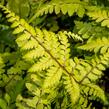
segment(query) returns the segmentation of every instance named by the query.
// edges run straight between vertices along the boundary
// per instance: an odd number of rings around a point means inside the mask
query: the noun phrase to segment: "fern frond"
[[[70,96],[71,100],[71,101],[73,104],[73,105],[78,101],[80,94],[80,90],[79,86],[72,77],[67,76],[63,78],[66,80],[64,81],[65,87]]]
[[[88,97],[88,95],[93,96],[92,98],[93,100],[93,97],[96,97],[96,100],[98,98],[102,100],[104,103],[106,100],[105,94],[103,90],[104,89],[102,89],[98,86],[94,84],[88,84],[86,85],[83,86],[83,91]]]
[[[13,58],[16,57],[14,53],[11,54],[9,53],[0,54],[0,87],[4,87],[7,86],[7,82],[8,84],[11,84],[11,80],[13,80],[15,76],[18,76],[19,75],[14,73],[13,74],[10,74],[8,72],[9,69],[5,70],[4,67],[7,67],[8,65],[7,65],[8,58],[12,59],[12,57],[11,57],[14,54],[14,57]],[[11,61],[9,62],[10,65],[13,65],[14,62]],[[19,78],[16,78],[16,80]],[[10,55],[11,55],[11,56]],[[7,72],[7,73],[6,72]]]
[[[81,35],[82,38],[86,40],[87,38],[87,43],[92,42],[96,40],[98,39],[96,38],[101,38],[102,39],[104,37],[108,38],[109,34],[108,29],[104,27],[102,27],[98,24],[94,22],[89,22],[75,21],[75,26],[74,31],[80,35]]]
[[[44,82],[44,87],[43,85],[44,88],[51,87],[52,87],[58,83],[59,83],[59,81],[62,75],[62,69],[53,67],[48,70],[46,75],[47,75]]]
[[[35,48],[39,45],[38,44],[34,39],[32,39],[27,42],[29,43],[25,43],[22,47],[21,49],[23,50],[27,50]]]
[[[22,20],[17,19],[18,17],[16,19],[16,16],[10,15],[11,16],[9,21],[13,23],[15,22],[13,21],[16,21],[20,22],[20,26],[25,29],[21,30],[23,31],[19,31],[19,27],[18,25],[18,30],[16,26],[14,34],[16,34],[20,33],[20,34],[25,31],[31,34],[30,38],[29,39],[29,40],[33,40],[33,39],[38,43],[39,47],[42,47],[45,52],[46,52],[43,57],[41,57],[40,61],[34,64],[33,65],[29,70],[31,72],[36,72],[40,71],[40,72],[47,69],[51,67],[52,66],[59,67],[63,70],[59,70],[59,75],[61,75],[57,77],[60,77],[56,79],[56,80],[60,80],[58,79],[61,78],[62,72],[71,76],[71,75],[68,70],[69,64],[69,57],[70,59],[69,51],[70,53],[69,47],[68,40],[66,35],[60,32],[59,34],[55,35],[55,34],[51,32],[46,32],[48,31],[44,30],[42,32],[37,29],[35,33],[35,29],[28,25],[25,21],[21,19]],[[53,80],[48,80],[50,79],[49,77],[45,80],[48,81],[48,82]],[[42,42],[41,40],[40,42],[41,38],[43,38]],[[51,75],[49,73],[49,71],[47,75]],[[20,46],[21,48],[22,50],[22,46]],[[11,12],[8,13],[11,14]],[[26,44],[25,42],[24,46]],[[73,80],[74,82],[76,81],[74,80]],[[74,85],[76,84],[75,82]],[[70,69],[72,69],[71,67]],[[7,12],[7,9],[6,10]],[[13,19],[14,17],[14,20]],[[38,31],[38,34],[37,32]],[[55,36],[57,37],[54,37]],[[28,46],[27,47],[28,49]],[[73,79],[73,76],[72,77]],[[75,101],[74,102],[75,104]]]
[[[20,60],[16,61],[16,63],[10,68],[9,68],[7,72],[9,72],[7,73],[11,75],[14,74],[22,74],[24,70],[27,70],[30,66],[31,64],[23,60]]]
[[[52,96],[45,98],[42,99],[41,97],[42,97],[44,93],[42,92],[45,90],[40,89],[35,85],[30,83],[26,83],[26,86],[30,92],[34,95],[35,95],[33,98],[29,99],[24,98],[20,95],[18,95],[17,99],[17,103],[16,104],[19,109],[23,107],[25,109],[29,108],[28,109],[30,108],[37,109],[35,108],[39,109],[46,108],[50,108],[50,105],[47,100],[50,100],[51,102],[50,97]],[[52,92],[51,96],[52,95],[53,98],[54,94],[52,89],[51,88]],[[26,105],[23,105],[24,104]]]
[[[64,14],[64,15],[68,13],[69,16],[71,16],[76,12],[79,17],[83,17],[84,14],[86,9],[87,3],[88,2],[85,2],[78,0],[77,1],[73,0],[72,1],[70,0],[65,1],[67,0],[61,0],[55,1],[57,0],[51,0],[53,1],[48,2],[50,3],[44,4],[37,10],[35,15],[31,18],[30,22],[34,20],[35,18],[49,13],[52,14],[54,12],[56,13],[54,14],[59,14],[60,13]]]
[[[50,67],[53,65],[53,62],[50,58],[44,57],[42,58],[41,58],[39,62],[32,65],[32,66],[29,70],[29,72],[36,72],[48,69]]]
[[[84,40],[78,35],[70,32],[64,31],[64,34],[68,36],[70,39],[71,37],[75,40],[82,41]]]
[[[40,94],[40,90],[36,87],[36,85],[30,83],[26,83],[26,86],[29,91],[34,95],[38,96],[39,98]]]
[[[79,101],[78,99],[78,103],[72,108],[77,109],[77,108],[80,109],[84,109],[82,108],[87,109],[91,109],[92,104],[88,102],[88,98],[84,95],[81,95]]]
[[[27,52],[23,57],[25,59],[29,60],[38,58],[44,56],[45,52],[43,49],[44,48],[36,48],[38,49],[34,49],[32,50]]]
[[[97,23],[101,23],[101,26],[105,26],[109,27],[109,14],[108,16],[109,11],[105,9],[98,7],[92,7],[94,6],[90,7],[89,12],[86,14],[93,19],[91,20],[95,20]]]
[[[16,40],[17,42],[25,41],[25,40],[29,40],[30,36],[32,35],[29,33],[28,32],[24,32],[25,33],[19,36]],[[14,28],[13,26],[12,26]],[[13,25],[13,24],[12,24]]]
[[[77,14],[81,17],[84,15],[85,9],[83,5],[83,4],[86,5],[85,2],[76,1],[78,2],[72,1],[73,2],[69,1],[71,2],[67,1],[66,4],[64,0],[64,2],[60,0],[61,1],[55,1],[57,2],[51,1],[52,2],[46,5],[37,12],[37,16],[43,15],[45,12],[45,14],[49,13],[53,13],[54,10],[57,15],[58,13],[59,15],[60,11],[64,14],[66,14],[68,11],[69,16],[71,16],[75,13],[73,12],[77,12]]]
[[[26,99],[20,96],[18,99],[17,106],[20,108],[25,108],[23,109],[30,108],[44,108],[48,106],[48,108],[51,101],[50,101],[46,99],[51,93],[52,96],[52,90],[49,89],[58,90],[60,90],[60,85],[64,83],[63,88],[68,93],[66,96],[71,99],[72,108],[78,101],[79,103],[79,98],[81,98],[82,94],[81,86],[85,84],[89,87],[94,90],[96,82],[96,81],[102,74],[102,70],[103,70],[108,66],[109,60],[109,52],[105,53],[105,54],[88,61],[89,60],[85,60],[79,59],[77,57],[73,59],[70,55],[70,44],[68,39],[69,37],[68,36],[70,35],[75,38],[81,40],[81,38],[70,33],[66,33],[60,32],[56,34],[52,32],[45,30],[46,29],[41,30],[37,28],[34,28],[28,24],[25,20],[21,19],[6,8],[0,5],[0,8],[2,8],[3,12],[7,14],[8,21],[12,23],[12,28],[13,26],[14,31],[13,33],[17,35],[16,37],[16,41],[20,50],[19,52],[23,55],[23,60],[22,58],[20,59],[25,61],[19,61],[16,66],[15,64],[16,69],[20,67],[21,71],[25,70],[29,72],[28,76],[32,74],[32,81],[37,81],[35,84],[37,88],[34,88],[34,85],[31,84],[31,85],[27,83],[26,86],[30,92],[31,91],[35,92],[33,91],[35,89],[41,90],[37,93],[39,94],[40,91],[40,95],[38,96],[31,97],[31,99]],[[29,64],[29,68],[25,63],[22,62],[28,62],[29,59],[33,59],[30,61],[33,61]],[[102,91],[97,87],[97,89],[101,95]],[[86,104],[84,101],[84,106],[85,108],[88,101],[89,100],[86,100]],[[89,86],[87,85],[92,83],[94,84],[91,88],[90,84]],[[95,96],[101,97],[95,93],[94,92]],[[108,42],[104,42],[104,46]],[[101,98],[104,101],[103,95]],[[21,65],[25,66],[23,69]],[[33,77],[35,74],[37,76]],[[30,56],[28,55],[31,54]],[[45,91],[47,90],[48,92]]]
[[[18,95],[17,99],[17,103],[16,104],[18,108],[19,109],[28,109],[32,108],[35,109],[36,107],[36,105],[38,101],[38,97],[35,97],[31,99],[26,99],[24,98],[20,95]],[[26,105],[23,105],[24,104]]]
[[[108,67],[108,62],[109,56],[107,52],[106,54],[102,55],[98,56],[100,57],[95,57],[95,59],[92,59],[90,63],[90,64],[87,62],[81,62],[82,68],[84,69],[84,73],[82,74],[81,72],[81,77],[80,84],[83,83],[88,83],[96,81],[102,74],[102,70],[105,70],[106,67]],[[80,78],[79,76],[78,79]],[[85,66],[85,70],[84,68]]]
[[[83,45],[77,48],[84,50],[93,51],[96,53],[99,52],[102,54],[107,52],[109,47],[109,39],[105,37],[101,37],[103,38],[97,38],[97,39],[87,43],[88,44]]]

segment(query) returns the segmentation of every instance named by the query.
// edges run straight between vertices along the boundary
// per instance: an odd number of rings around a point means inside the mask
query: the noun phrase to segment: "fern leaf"
[[[69,35],[68,36],[70,39],[71,37],[76,40],[83,41],[83,39],[78,35],[70,32],[64,31],[65,35]]]
[[[70,51],[68,41],[67,36],[63,34],[60,32],[59,35],[59,39],[61,43],[60,47],[59,45],[60,49],[60,54],[61,60],[63,60],[62,64],[66,66],[67,66],[68,62],[69,64],[68,60],[70,56],[69,53]]]
[[[106,53],[108,49],[109,45],[109,43],[108,38],[104,37],[102,39],[98,38],[97,39],[90,42],[86,44],[79,47],[78,48],[85,50],[94,51],[96,53],[100,51],[100,53]]]
[[[44,86],[44,88],[52,87],[58,83],[59,83],[59,81],[62,75],[62,69],[53,67],[48,70],[46,75],[47,75],[45,79]]]
[[[84,93],[88,94],[92,96],[95,96],[97,98],[98,97],[99,98],[104,102],[106,102],[106,99],[105,94],[103,90],[104,89],[102,89],[98,86],[94,84],[88,84],[84,86],[83,85],[83,89]]]
[[[104,65],[107,66],[108,66],[108,61],[109,57],[107,52],[105,55],[102,55],[98,57],[95,57],[95,61],[93,58],[90,63],[91,63],[91,67],[90,64],[86,63],[88,64],[81,63],[85,68],[87,72],[83,72],[85,73],[83,77],[80,81],[80,83],[84,82],[85,83],[90,83],[91,81],[95,81],[96,80],[102,75],[102,71],[100,70],[104,70]],[[102,63],[103,66],[101,66]]]
[[[36,58],[44,56],[45,52],[43,49],[44,48],[38,48],[27,52],[23,57],[23,58],[28,60],[29,59],[36,59]]]
[[[82,95],[81,97],[80,95],[80,98],[78,102],[73,108],[75,109],[79,108],[77,109],[84,109],[82,108],[87,109],[91,109],[92,104],[88,102],[88,100],[86,96]]]
[[[40,97],[40,91],[36,86],[36,85],[30,83],[26,83],[26,88],[27,86],[28,90],[32,92],[32,94],[37,95],[35,96]]]
[[[27,109],[34,108],[32,109],[36,108],[36,105],[38,101],[38,97],[37,96],[32,98],[33,99],[26,99],[24,98],[20,95],[18,95],[17,100],[17,104],[16,104],[18,108],[19,109]],[[19,103],[22,102],[23,104],[27,104],[25,105],[24,106]]]
[[[21,35],[16,39],[16,42],[24,41],[30,39],[31,34],[27,32],[23,32],[25,33]]]
[[[29,70],[29,72],[35,72],[44,70],[48,68],[53,65],[53,61],[49,58],[44,57],[42,58],[41,58],[39,62],[34,64],[33,65]],[[46,65],[46,66],[45,67],[45,65]]]
[[[13,32],[13,34],[17,34],[24,31],[24,28],[23,27],[19,25]]]
[[[71,16],[76,12],[78,13],[76,14],[80,17],[84,17],[82,16],[84,15],[87,4],[87,2],[83,2],[82,0],[82,2],[78,0],[78,1],[75,2],[74,0],[70,1],[61,1],[63,0],[56,1],[52,0],[52,1],[46,4],[42,5],[38,11],[36,11],[36,14],[31,18],[30,23],[32,21],[37,17],[50,13],[50,14],[54,12],[57,14],[61,13],[61,11],[63,15],[64,14],[68,13],[69,16]]]
[[[17,22],[15,22],[10,26],[13,28],[18,27],[20,23],[16,21]],[[12,16],[7,16],[7,18],[10,17]],[[14,16],[14,15],[13,14],[13,16]]]
[[[89,7],[93,9],[89,9],[89,12],[86,14],[94,20],[96,20],[96,22],[100,22],[101,24],[101,26],[105,26],[109,27],[109,20],[108,11],[98,7]]]
[[[29,43],[25,43],[22,47],[21,49],[23,50],[27,50],[35,48],[39,45],[38,44],[34,39],[32,41],[32,39],[27,42]]]
[[[64,77],[65,81],[64,83],[66,86],[65,87],[70,96],[72,104],[74,105],[78,100],[80,95],[80,90],[79,86],[72,77],[66,76]]]

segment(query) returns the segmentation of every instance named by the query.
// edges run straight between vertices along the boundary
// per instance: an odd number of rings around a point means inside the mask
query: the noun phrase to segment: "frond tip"
[[[83,41],[83,39],[78,35],[70,32],[64,31],[64,34],[68,36],[69,38],[73,38],[74,40]]]

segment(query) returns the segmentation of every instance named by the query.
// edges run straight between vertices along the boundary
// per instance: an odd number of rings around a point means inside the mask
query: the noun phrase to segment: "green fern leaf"
[[[59,81],[62,75],[62,69],[53,67],[54,68],[49,69],[47,72],[47,77],[45,78],[44,87],[45,88],[52,87],[58,83],[59,83]]]
[[[101,26],[105,26],[109,27],[109,20],[108,11],[98,7],[89,7],[93,9],[89,9],[89,12],[87,14],[90,18],[91,16],[93,20],[96,20],[96,22],[101,22]]]
[[[79,86],[72,77],[67,76],[66,75],[64,79],[65,79],[64,85],[65,83],[66,86],[65,87],[71,98],[71,101],[73,105],[78,101],[80,95],[80,91]]]
[[[27,87],[29,91],[32,91],[30,92],[38,97],[40,97],[40,91],[36,86],[36,85],[30,83],[26,83],[26,87]]]
[[[78,0],[78,1],[75,2],[74,0],[70,1],[61,1],[63,0],[56,1],[52,0],[52,1],[48,3],[41,6],[39,10],[37,10],[35,15],[32,17],[30,22],[34,20],[35,18],[43,15],[46,14],[51,13],[49,14],[53,13],[53,11],[57,14],[59,14],[61,12],[65,15],[67,12],[69,16],[71,16],[76,12],[78,13],[76,14],[80,17],[84,17],[82,16],[84,15],[87,4],[87,2],[83,2],[82,0],[82,2]]]
[[[16,40],[16,42],[24,41],[30,39],[31,34],[27,32],[25,32],[25,33],[19,36]]]
[[[42,58],[41,58],[39,62],[34,64],[29,70],[29,72],[35,72],[44,70],[48,68],[53,65],[53,61],[49,58],[44,57]],[[46,65],[46,66],[45,67],[45,65]]]
[[[67,34],[70,39],[72,36],[73,39],[83,41],[83,39],[78,35],[70,32],[64,31],[64,33],[66,36]]]
[[[35,48],[39,45],[38,44],[34,39],[33,41],[32,39],[27,42],[29,43],[25,43],[22,47],[21,50],[27,50]]]
[[[45,52],[43,49],[44,48],[37,48],[37,49],[29,51],[23,56],[23,58],[28,60],[29,59],[36,59],[36,58],[44,56]]]
[[[21,26],[17,27],[13,32],[13,34],[17,34],[24,31],[24,28]]]
[[[93,51],[94,50],[95,53],[96,53],[100,51],[100,53],[104,53],[107,52],[109,46],[109,41],[108,41],[108,38],[103,37],[102,39],[98,38],[96,40],[94,40],[86,44],[81,46],[77,48],[83,49],[83,50],[89,50],[89,51]],[[101,50],[100,50],[101,49]]]
[[[88,94],[92,96],[95,96],[97,99],[97,97],[104,101],[105,103],[106,101],[106,99],[103,89],[102,90],[99,86],[92,84],[88,84],[84,86],[83,85],[83,89],[84,93]],[[85,87],[86,87],[86,88],[85,89]]]

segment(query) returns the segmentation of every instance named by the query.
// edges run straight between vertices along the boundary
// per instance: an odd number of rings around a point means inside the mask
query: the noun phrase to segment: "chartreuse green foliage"
[[[108,29],[104,27],[102,27],[98,24],[94,22],[89,22],[75,21],[75,27],[74,32],[78,32],[78,34],[82,36],[83,39],[87,39],[88,41],[86,42],[89,42],[98,38],[99,36],[99,38],[108,37],[109,33],[108,34]]]
[[[84,1],[84,3],[82,0],[82,2],[79,0],[74,1],[76,0],[51,0],[51,1],[44,4],[40,6],[38,10],[36,10],[36,14],[31,18],[30,23],[32,21],[37,17],[48,14],[48,13],[52,14],[54,11],[56,15],[57,14],[61,13],[65,15],[65,14],[69,14],[67,15],[71,16],[76,12],[79,17],[83,17],[84,14],[86,9],[88,8],[86,8],[88,4],[88,3]]]
[[[93,6],[89,8],[91,9],[90,10],[87,14],[89,15],[87,16],[93,17],[91,18],[97,22],[101,22],[101,26],[105,26],[109,27],[109,13],[108,9],[105,9],[104,7],[104,9],[100,7],[98,7]]]
[[[92,41],[87,43],[87,44],[84,45],[79,47],[81,49],[92,51],[93,49],[95,53],[100,52],[100,53],[104,53],[107,52],[107,51],[109,47],[109,38],[104,37],[102,38],[98,38]]]
[[[102,54],[106,52],[107,52],[109,45],[108,46],[109,36],[108,29],[105,27],[103,26],[107,26],[108,28],[108,10],[103,10],[102,8],[94,7],[90,7],[90,9],[88,13],[87,12],[88,16],[92,17],[92,20],[96,20],[97,23],[100,23],[101,21],[101,26],[97,24],[93,23],[95,22],[87,23],[79,22],[75,22],[76,26],[76,29],[80,31],[77,32],[85,39],[88,39],[86,44],[79,47],[81,49],[90,51],[94,51],[96,53],[100,52]],[[101,27],[102,26],[104,27]]]
[[[76,0],[52,0],[49,2],[40,2],[42,5],[38,7],[35,15],[28,20],[30,24],[35,18],[40,19],[40,15],[41,16],[54,13],[58,15],[78,16],[79,18],[74,21],[75,24],[73,28],[73,32],[64,30],[56,32],[57,33],[36,27],[30,26],[25,20],[20,18],[19,16],[23,17],[28,17],[30,8],[28,4],[28,0],[23,1],[27,4],[18,5],[22,2],[15,0],[15,3],[18,8],[11,7],[13,1],[9,0],[7,7],[2,5],[0,5],[0,9],[9,23],[9,25],[7,29],[3,31],[0,38],[4,41],[4,43],[0,42],[0,47],[2,48],[0,51],[0,88],[3,90],[0,90],[0,108],[3,109],[58,109],[91,109],[94,107],[92,101],[96,101],[100,102],[105,106],[108,102],[104,91],[97,83],[104,73],[103,73],[109,65],[109,44],[108,19],[108,10],[97,6],[91,6],[90,0],[82,0],[84,1]],[[89,22],[83,22],[80,20],[86,16],[91,17]],[[14,45],[15,51],[11,53],[10,48],[6,48],[7,44],[9,46]],[[3,37],[5,31],[9,31],[9,35],[7,34]],[[10,34],[9,28],[13,28],[12,29]],[[87,51],[83,55],[83,50]],[[74,52],[78,52],[75,56]],[[90,20],[96,20],[96,23],[93,21]],[[98,24],[101,23],[102,27]],[[77,57],[81,55],[83,57]],[[15,38],[10,38],[13,36]],[[10,11],[13,10],[14,12]],[[17,14],[20,16],[15,15]]]
[[[94,41],[90,42],[85,45],[79,46],[79,49],[90,50],[90,51],[94,50],[96,53],[100,48],[101,55],[92,56],[91,60],[87,60],[80,58],[76,57],[72,57],[70,52],[72,51],[70,47],[73,45],[69,42],[72,38],[79,41],[83,42],[83,40],[80,36],[70,32],[64,31],[59,31],[57,34],[52,32],[45,29],[40,29],[37,27],[33,27],[28,24],[24,19],[21,19],[12,12],[5,7],[0,5],[1,10],[6,14],[7,21],[11,23],[11,28],[13,28],[13,34],[15,34],[15,39],[18,46],[18,51],[13,54],[3,54],[0,59],[1,68],[0,70],[3,75],[1,83],[2,82],[10,78],[5,76],[5,64],[7,65],[6,61],[11,60],[6,58],[12,57],[11,61],[15,56],[18,60],[9,62],[12,67],[8,68],[6,76],[10,76],[13,75],[9,81],[15,77],[16,81],[12,82],[16,82],[13,87],[13,90],[8,86],[7,90],[10,90],[9,95],[4,95],[7,96],[0,100],[0,104],[1,108],[6,109],[7,105],[9,106],[10,99],[16,100],[16,107],[19,109],[52,109],[52,105],[55,104],[54,107],[56,109],[80,109],[84,108],[91,109],[92,104],[88,101],[93,100],[97,100],[102,102],[105,104],[107,101],[104,91],[95,82],[103,75],[103,71],[108,67],[109,61],[108,38],[104,37],[98,38]],[[74,12],[77,12],[78,16],[83,17],[85,9],[81,3],[85,3],[78,1],[75,2],[70,0],[66,2],[61,2],[59,1],[58,5],[56,4],[58,1],[55,2],[51,1],[48,5],[37,12],[37,17],[43,14],[52,13],[54,9],[56,14],[60,13],[61,10],[64,15],[68,12],[69,16],[73,15]],[[20,94],[24,87],[24,82],[29,94],[27,97],[24,97]],[[27,79],[22,79],[21,75],[24,75],[25,71],[27,71]],[[71,5],[75,5],[74,7]],[[17,77],[14,76],[19,76]]]
[[[11,53],[9,53],[9,51],[4,52],[6,53],[0,53],[0,90],[1,88],[0,93],[0,108],[4,109],[8,109],[8,108],[10,109],[16,107],[10,103],[14,102],[18,94],[21,93],[22,90],[24,86],[24,80],[23,80],[21,75],[23,75],[24,71],[22,71],[26,68],[23,66],[22,67],[23,63],[24,63],[23,60],[20,59],[19,53],[15,52]],[[26,66],[27,64],[26,62],[24,65]],[[19,61],[16,62],[17,58]],[[9,69],[6,69],[7,68]]]

